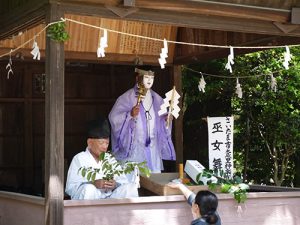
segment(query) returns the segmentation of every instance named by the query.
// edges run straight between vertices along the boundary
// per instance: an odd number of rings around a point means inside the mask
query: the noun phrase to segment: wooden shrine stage
[[[154,196],[125,199],[115,199],[95,200],[91,201],[85,200],[64,200],[64,225],[116,225],[120,223],[128,225],[164,225],[168,224],[177,225],[188,225],[192,219],[191,209],[182,195],[172,195],[170,196]],[[219,201],[219,213],[222,219],[222,225],[272,225],[277,224],[300,225],[300,192],[256,192],[254,193],[248,193],[248,198],[245,204],[238,205],[230,194],[217,194]],[[45,216],[45,198],[15,193],[0,191],[0,225],[43,225]]]

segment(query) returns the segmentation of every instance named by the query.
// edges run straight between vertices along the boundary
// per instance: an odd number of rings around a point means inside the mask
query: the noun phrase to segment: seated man
[[[74,156],[68,171],[65,192],[73,199],[91,199],[118,198],[137,197],[138,193],[136,184],[129,182],[126,176],[124,175],[119,176],[112,180],[103,180],[104,175],[101,171],[102,163],[99,159],[99,157],[102,152],[106,152],[109,144],[110,129],[108,121],[101,118],[90,122],[88,127],[87,140],[87,146],[86,150],[81,152]],[[100,168],[100,172],[98,173],[94,182],[88,181],[87,178],[82,176],[78,170],[82,167]]]

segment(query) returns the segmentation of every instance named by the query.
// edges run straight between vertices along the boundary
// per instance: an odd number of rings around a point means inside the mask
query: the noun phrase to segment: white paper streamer
[[[36,41],[37,40],[34,40],[32,48],[33,48],[31,52],[29,52],[33,55],[33,59],[36,60],[40,60],[40,54],[41,56],[40,51],[38,45]]]
[[[167,41],[165,38],[163,42],[164,43],[164,47],[161,49],[160,58],[158,60],[162,70],[163,69],[165,68],[166,60],[167,56],[168,58],[168,46]]]
[[[203,76],[202,76],[199,82],[198,88],[201,93],[201,90],[204,94],[205,90],[206,82],[205,81]]]
[[[132,179],[132,183],[134,183],[136,187],[136,188],[140,188],[140,172],[138,166],[135,166],[133,173]]]
[[[238,79],[237,77],[236,82],[236,92],[235,93],[239,96],[237,97],[242,98],[243,92],[242,94],[242,89]]]
[[[286,52],[284,54],[284,60],[283,65],[287,71],[288,68],[289,70],[289,61],[291,60],[291,56],[289,47],[287,46],[285,46]]]
[[[12,49],[9,56],[9,61],[6,67],[7,71],[8,69],[7,75],[7,79],[9,79],[11,73],[12,75],[13,73],[12,66],[12,62],[11,55]]]
[[[105,29],[102,31],[104,32],[102,37],[101,37],[99,41],[99,45],[97,51],[97,57],[105,57],[105,48],[108,47],[107,40],[108,39],[107,30]]]
[[[276,78],[273,77],[273,74],[270,75],[271,82],[270,87],[271,85],[271,90],[275,92],[277,92],[277,83]]]
[[[180,96],[177,92],[174,85],[173,90],[171,90],[165,94],[166,98],[163,99],[163,103],[160,107],[160,111],[158,113],[159,117],[160,116],[167,114],[166,128],[170,128],[169,127],[171,121],[172,115],[177,119],[178,118],[180,109],[178,105]]]
[[[225,67],[227,69],[231,72],[229,73],[232,73],[232,66],[234,63],[234,52],[233,47],[230,46],[230,54],[228,56],[228,61]]]

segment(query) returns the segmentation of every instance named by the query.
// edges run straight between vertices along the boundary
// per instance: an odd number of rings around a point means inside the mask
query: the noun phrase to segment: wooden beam
[[[160,23],[173,25],[179,27],[186,27],[204,29],[226,31],[238,32],[249,33],[264,34],[273,35],[292,36],[296,36],[300,37],[300,26],[294,25],[298,27],[289,33],[285,33],[278,29],[272,22],[266,21],[253,20],[245,19],[240,18],[240,19],[226,17],[214,16],[203,15],[183,13],[178,13],[163,11],[144,10],[140,10],[133,14],[129,15],[126,19],[131,20],[138,20],[146,22],[155,23]]]
[[[174,133],[175,141],[174,143],[176,151],[176,165],[180,164],[178,163],[183,163],[183,115],[181,112],[176,120],[175,118],[173,119],[174,127]],[[182,103],[182,79],[181,66],[173,66],[173,83],[175,86],[177,91],[180,95],[181,97],[179,102],[179,106],[182,110],[183,101]]]
[[[199,0],[195,1],[161,0],[136,0],[135,7],[147,9],[160,10],[164,10],[182,13],[182,12],[189,13],[207,15],[219,16],[249,19],[261,20],[266,21],[289,22],[291,10],[283,9],[279,9],[263,7],[259,7],[251,5],[243,4],[237,4],[212,1]]]
[[[125,17],[126,20],[138,21],[152,23],[172,25],[178,27],[186,27],[203,29],[227,31],[263,34],[289,36],[296,36],[300,37],[300,27],[296,26],[294,30],[288,33],[285,33],[279,29],[270,21],[255,20],[251,19],[239,18],[239,19],[230,17],[214,16],[199,14],[186,13],[184,12],[180,13],[166,10],[141,9],[136,12]],[[62,3],[62,6],[67,13],[72,14],[78,14],[102,17],[103,18],[108,18],[119,19],[121,18],[105,7],[98,6],[70,4],[71,3]]]
[[[122,18],[123,18],[131,14],[136,12],[137,10],[138,12],[138,8],[128,8],[118,7],[110,6],[106,6],[106,8],[107,8],[113,12],[113,13]]]
[[[97,58],[97,56],[95,52],[83,52],[65,51],[65,59],[69,61],[75,61],[88,62],[104,64],[135,64],[135,61],[137,56],[132,54],[124,54],[106,53],[105,57],[99,58]],[[19,49],[16,53],[12,55],[13,62],[14,61],[21,61],[21,59],[16,59],[15,55],[19,54],[20,55],[21,54],[24,61],[29,61],[33,62],[32,56],[29,52],[33,49]],[[147,55],[138,55],[138,56],[143,63],[144,64],[157,65],[159,56]],[[1,48],[0,46],[0,55],[4,54],[9,52],[11,50],[8,48]],[[44,50],[40,50],[41,56],[41,61],[45,61],[45,52]],[[0,61],[4,61],[7,62],[8,60],[8,56],[5,57],[1,58],[0,57]],[[171,58],[166,59],[169,61],[167,64],[168,65],[172,64]]]
[[[18,32],[26,30],[44,21],[46,12],[45,8],[47,1],[45,0],[30,0],[32,1],[27,1],[28,3],[21,7],[14,9],[13,11],[3,15],[0,15],[0,40],[4,39],[13,35],[17,35],[19,33]]]
[[[246,4],[238,4],[221,2],[217,1],[197,0],[184,0],[186,1],[178,0],[133,0],[115,1],[93,0],[86,0],[83,5],[89,4],[89,5],[93,4],[97,7],[105,5],[106,6],[110,6],[117,7],[121,10],[133,8],[140,9],[164,10],[182,13],[189,13],[207,15],[222,16],[239,18],[243,18],[268,21],[285,22],[289,22],[290,18],[291,10],[280,7],[276,8],[264,7]],[[80,4],[81,0],[63,0],[62,3],[74,3]]]
[[[188,55],[182,56],[174,56],[174,57],[173,61],[175,65],[181,65],[190,63],[205,62],[215,59],[217,59],[224,58],[228,56],[228,49],[214,49],[210,48],[206,51],[200,52],[195,52]],[[264,38],[253,41],[246,42],[237,44],[237,45],[242,46],[259,46],[266,45],[264,46],[272,45],[276,46],[277,45],[291,45],[295,44],[300,43],[300,38],[294,37],[284,37],[278,36],[280,37],[274,37]],[[261,51],[261,49],[235,49],[235,55],[247,54],[252,52]],[[223,45],[227,45],[226,43]]]
[[[25,164],[24,175],[24,183],[25,187],[33,187],[34,183],[33,184],[34,178],[34,159],[33,136],[33,110],[31,98],[32,96],[32,74],[33,70],[31,69],[30,68],[31,64],[30,66],[26,66],[26,69],[22,70],[24,71],[23,77],[24,75],[23,81],[24,79],[24,89],[23,91],[25,100],[24,101],[24,160]]]
[[[64,206],[63,202],[64,196],[64,44],[53,41],[47,37],[46,42],[46,83],[45,106],[45,166],[45,225],[63,225],[64,211]],[[64,16],[63,12],[58,4],[49,4],[47,12],[47,23],[59,20],[60,18]]]
[[[275,22],[274,21],[274,25],[280,29],[281,31],[285,33],[285,34],[290,33],[300,27],[300,26],[295,25],[291,24],[286,24]]]
[[[64,2],[71,3],[88,4],[95,4],[100,5],[98,4],[104,5],[115,6],[123,4],[123,1],[125,0],[59,0],[60,3]],[[56,0],[51,0],[54,1],[58,1]]]
[[[66,52],[65,55],[66,55],[66,59],[70,61],[76,61],[76,60],[99,63],[104,64],[130,64],[134,65],[137,56],[130,54],[118,54],[106,53],[105,57],[99,58],[97,58],[96,53],[86,52]],[[157,65],[158,63],[158,56],[143,55],[139,55],[139,58],[142,60],[143,64],[150,64]],[[168,65],[173,62],[168,62],[170,63],[166,65]]]

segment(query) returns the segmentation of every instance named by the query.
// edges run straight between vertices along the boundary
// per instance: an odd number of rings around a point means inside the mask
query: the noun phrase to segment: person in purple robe
[[[158,113],[163,100],[157,93],[151,90],[154,80],[154,72],[139,69],[135,69],[136,75],[136,84],[134,88],[128,90],[117,99],[109,115],[109,119],[112,131],[111,135],[112,151],[117,159],[121,161],[128,161],[141,162],[146,161],[148,166],[152,173],[160,173],[163,169],[163,160],[175,160],[176,158],[174,147],[171,137],[172,126],[166,126],[166,115],[159,116]]]

